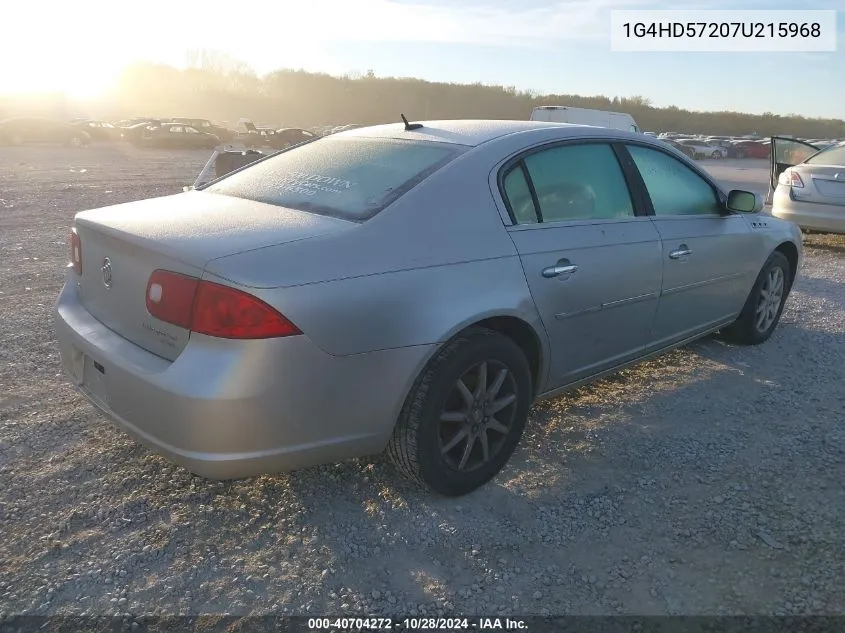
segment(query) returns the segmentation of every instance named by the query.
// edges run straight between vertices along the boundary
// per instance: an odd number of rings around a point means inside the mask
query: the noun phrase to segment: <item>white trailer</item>
[[[631,115],[628,114],[594,109],[578,108],[566,106],[541,106],[533,109],[530,117],[531,121],[539,121],[565,123],[603,127],[634,132],[640,132],[639,128]]]

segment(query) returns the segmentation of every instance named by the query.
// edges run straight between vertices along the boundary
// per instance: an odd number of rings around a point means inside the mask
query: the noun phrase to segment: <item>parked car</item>
[[[142,124],[129,128],[124,131],[125,138],[138,147],[169,149],[211,149],[220,144],[220,139],[215,135],[199,131],[191,126],[166,122],[158,125],[154,124]]]
[[[272,138],[272,146],[277,149],[282,149],[318,138],[315,133],[299,128],[283,128],[276,130]]]
[[[677,142],[693,149],[695,158],[700,159],[720,159],[727,157],[727,151],[721,147],[709,144],[703,140],[695,139],[678,139]]]
[[[142,117],[138,118],[126,119],[118,121],[115,125],[117,127],[123,129],[134,127],[141,124],[149,124],[160,125],[163,120],[153,117]]]
[[[767,142],[763,142],[751,140],[736,141],[735,146],[743,152],[745,158],[765,159],[770,157],[770,146]]]
[[[46,118],[32,117],[20,117],[18,118],[11,118],[0,121],[0,145],[53,144],[57,144],[80,147],[90,144],[91,138],[87,132],[71,124]]]
[[[690,158],[696,158],[696,153],[694,148],[688,145],[682,144],[670,138],[665,137],[658,140],[665,143],[670,146],[680,151]]]
[[[208,119],[196,118],[184,118],[176,117],[169,120],[173,123],[179,123],[193,128],[199,131],[211,134],[217,137],[222,142],[226,143],[232,141],[235,136],[235,132],[221,125],[215,124]]]
[[[248,148],[275,148],[280,142],[276,137],[276,129],[271,127],[256,125],[250,120],[246,119],[242,119],[239,125],[239,130],[233,139],[235,143],[243,145]]]
[[[771,185],[774,189],[771,212],[773,216],[794,222],[804,230],[826,233],[845,234],[845,143],[823,147],[820,152],[818,146],[788,138],[774,137],[772,141]]]
[[[80,120],[70,123],[75,127],[87,133],[93,141],[114,141],[122,138],[120,129],[111,123],[106,121],[90,120]]]
[[[315,140],[255,162],[198,190],[77,213],[71,233],[71,265],[56,307],[56,334],[64,366],[83,393],[132,436],[196,473],[213,478],[236,478],[386,451],[401,472],[441,494],[460,495],[481,486],[501,470],[519,442],[532,403],[715,331],[738,344],[758,344],[768,339],[777,324],[801,257],[801,234],[795,224],[757,215],[763,201],[752,192],[724,190],[695,162],[642,134],[581,126],[502,120],[411,123],[358,129]]]

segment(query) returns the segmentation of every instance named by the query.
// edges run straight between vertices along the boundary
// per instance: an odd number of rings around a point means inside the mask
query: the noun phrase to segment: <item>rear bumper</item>
[[[791,199],[790,188],[779,184],[773,195],[771,215],[779,218],[793,222],[803,229],[823,232],[845,234],[845,205],[830,205],[804,202]]]
[[[427,357],[428,347],[413,347],[340,357],[324,353],[305,336],[252,341],[235,341],[195,335],[173,363],[150,353],[105,327],[78,302],[75,283],[72,278],[61,291],[56,310],[55,327],[64,367],[84,395],[134,438],[194,473],[214,479],[238,478],[292,469],[376,453],[385,447],[402,402],[421,362]]]

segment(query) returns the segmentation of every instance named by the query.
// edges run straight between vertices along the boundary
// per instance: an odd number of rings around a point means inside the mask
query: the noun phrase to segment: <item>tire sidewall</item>
[[[786,257],[781,253],[776,251],[771,254],[761,271],[750,295],[746,307],[747,312],[745,316],[748,320],[748,326],[751,330],[751,336],[754,342],[763,342],[769,338],[779,323],[789,293],[793,282],[790,265]],[[758,330],[755,323],[757,306],[759,302],[761,289],[767,277],[775,267],[781,268],[784,279],[784,285],[780,305],[774,320],[763,333]]]
[[[524,354],[515,343],[502,335],[492,333],[483,336],[468,338],[443,363],[439,363],[431,369],[431,381],[425,395],[416,432],[417,458],[422,476],[431,488],[444,495],[451,496],[465,494],[487,482],[503,468],[515,449],[522,435],[532,400],[530,368]],[[497,455],[481,467],[467,473],[459,473],[446,464],[441,457],[437,434],[440,416],[447,399],[457,380],[470,369],[484,360],[496,360],[507,366],[515,379],[518,397],[511,431]]]

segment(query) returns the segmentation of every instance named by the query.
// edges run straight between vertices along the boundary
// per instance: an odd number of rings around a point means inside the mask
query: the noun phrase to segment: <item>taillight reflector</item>
[[[163,270],[157,270],[152,273],[148,281],[146,293],[146,307],[151,315],[163,321],[185,328],[190,330],[192,308],[195,295],[200,280],[194,277]]]
[[[302,334],[299,329],[274,308],[254,296],[231,287],[168,271],[155,270],[149,279],[146,292],[146,306],[151,315],[163,321],[203,334],[221,338],[244,339],[256,339],[280,337]]]
[[[75,273],[80,276],[82,275],[82,252],[81,241],[75,228],[71,229],[70,244],[70,262],[73,266]]]

